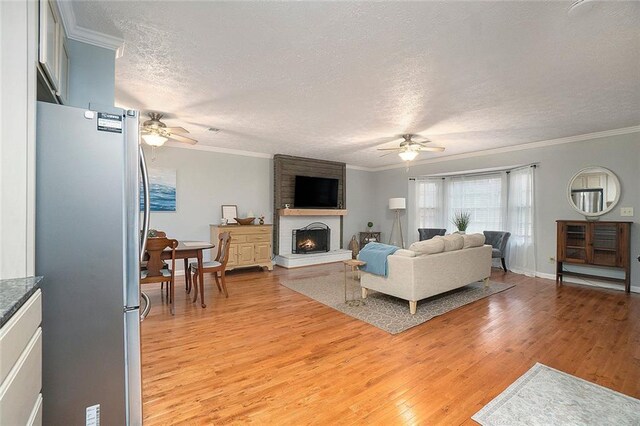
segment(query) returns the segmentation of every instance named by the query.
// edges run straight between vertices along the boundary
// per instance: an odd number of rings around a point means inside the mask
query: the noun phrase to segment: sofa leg
[[[505,259],[504,257],[502,258],[501,259],[502,266],[504,271],[506,272],[508,271],[505,263]]]
[[[410,312],[413,316],[416,312],[417,308],[417,301],[409,301]]]
[[[366,299],[367,297],[367,288],[362,287],[361,289],[362,299]]]
[[[489,281],[489,277],[487,277],[483,279],[484,289],[488,288]]]

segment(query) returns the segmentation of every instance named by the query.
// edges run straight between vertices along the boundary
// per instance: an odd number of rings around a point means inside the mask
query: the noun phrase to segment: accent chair
[[[434,237],[435,236],[444,236],[446,232],[446,229],[432,228],[420,228],[418,229],[419,235],[419,240],[422,241],[430,239]]]
[[[492,258],[500,258],[504,271],[507,272],[507,269],[505,261],[506,252],[508,241],[510,236],[510,232],[498,231],[484,231],[485,239],[485,244],[490,244],[492,247]]]

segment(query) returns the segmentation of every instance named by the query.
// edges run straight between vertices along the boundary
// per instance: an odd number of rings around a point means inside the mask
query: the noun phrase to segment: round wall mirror
[[[576,173],[570,181],[568,187],[567,197],[570,204],[576,211],[588,217],[595,217],[600,216],[611,211],[619,201],[621,190],[619,181],[616,175],[611,171],[605,168],[596,166],[592,166],[583,169]]]

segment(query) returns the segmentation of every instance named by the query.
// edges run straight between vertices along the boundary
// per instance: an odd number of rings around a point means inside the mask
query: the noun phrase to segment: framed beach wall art
[[[148,168],[149,180],[150,210],[154,212],[176,212],[176,169]],[[142,185],[140,186],[140,209],[143,210],[144,205],[144,195]]]

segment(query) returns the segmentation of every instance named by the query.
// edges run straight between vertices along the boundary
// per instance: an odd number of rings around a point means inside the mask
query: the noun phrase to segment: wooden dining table
[[[216,244],[200,241],[186,241],[178,240],[179,243],[175,250],[175,259],[184,259],[185,279],[185,287],[188,292],[191,285],[191,277],[189,273],[189,259],[197,259],[198,267],[198,274],[199,282],[203,284],[203,251],[214,248]],[[166,248],[161,255],[162,260],[171,259],[171,248]],[[203,305],[204,303],[204,286],[200,285],[200,294]],[[197,293],[198,289],[194,289],[196,293],[193,301],[197,301]]]

